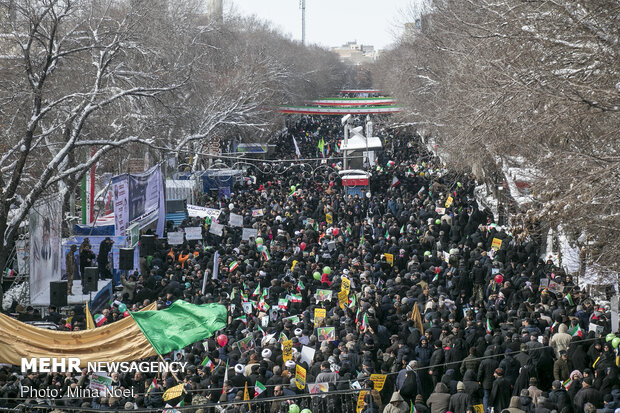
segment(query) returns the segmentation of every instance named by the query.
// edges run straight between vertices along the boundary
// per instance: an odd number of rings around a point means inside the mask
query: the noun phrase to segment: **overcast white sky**
[[[417,0],[306,0],[306,40],[308,44],[317,44],[328,47],[339,46],[349,41],[372,45],[379,49],[384,48],[394,42],[395,36],[401,35],[403,22],[410,21],[407,17],[410,4]],[[243,15],[256,15],[263,20],[272,21],[283,33],[291,35],[294,40],[301,40],[301,17],[300,0],[224,0],[224,8],[225,12],[232,9]]]

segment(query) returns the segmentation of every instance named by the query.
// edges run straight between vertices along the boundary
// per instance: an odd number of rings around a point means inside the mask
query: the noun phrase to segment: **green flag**
[[[209,337],[215,332],[225,327],[227,318],[227,310],[225,306],[217,304],[194,305],[178,299],[167,309],[156,311],[146,311],[134,312],[130,314],[158,354],[164,354],[174,350],[178,350],[188,345]]]

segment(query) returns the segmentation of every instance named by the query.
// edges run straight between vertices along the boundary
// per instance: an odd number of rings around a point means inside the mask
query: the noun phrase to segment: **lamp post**
[[[345,149],[343,151],[343,169],[346,170],[348,169],[348,162],[347,153],[348,149],[349,127],[350,122],[352,115],[350,114],[346,114],[341,120],[341,124],[343,125],[344,129],[344,143],[343,145]]]

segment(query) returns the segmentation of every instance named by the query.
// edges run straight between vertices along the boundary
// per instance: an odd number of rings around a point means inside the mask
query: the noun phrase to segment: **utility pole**
[[[300,7],[302,11],[302,45],[305,45],[305,8],[306,10],[305,2],[306,4],[305,0],[300,0]]]

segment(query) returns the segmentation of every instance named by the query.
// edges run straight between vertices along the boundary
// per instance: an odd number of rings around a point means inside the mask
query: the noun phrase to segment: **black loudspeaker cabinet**
[[[85,294],[97,291],[98,267],[85,267],[84,274],[82,281],[82,292]]]
[[[140,257],[146,257],[150,255],[153,255],[155,251],[155,236],[153,235],[144,235],[140,237]]]
[[[67,306],[67,297],[68,281],[58,281],[50,282],[50,305],[58,308]]]
[[[128,271],[133,270],[134,254],[134,248],[121,248],[119,251],[119,269],[121,270]]]

